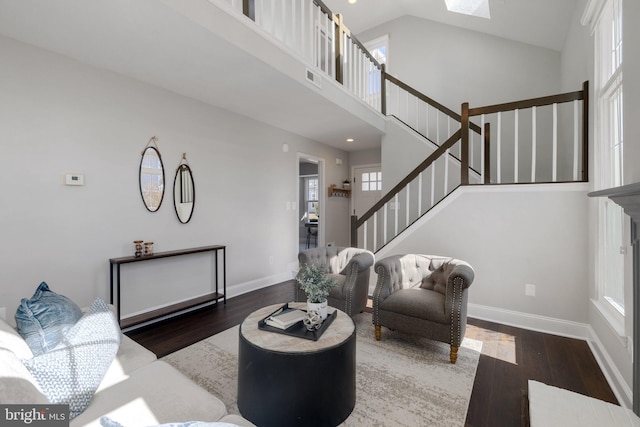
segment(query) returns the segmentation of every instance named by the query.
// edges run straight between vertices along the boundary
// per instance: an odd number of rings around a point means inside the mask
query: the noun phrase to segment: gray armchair
[[[318,265],[324,267],[325,273],[331,275],[339,284],[332,289],[328,297],[328,304],[341,310],[352,316],[363,311],[366,306],[368,294],[370,271],[375,259],[372,252],[362,249],[347,247],[322,247],[309,249],[299,252],[298,257],[300,265],[309,264]],[[296,285],[296,301],[306,301],[306,294]]]
[[[373,297],[373,321],[377,341],[381,339],[381,325],[391,329],[451,344],[450,361],[456,363],[458,350],[466,329],[468,289],[474,278],[474,270],[469,264],[463,261],[451,258],[427,255],[409,254],[391,256],[377,261],[374,267],[378,277]]]

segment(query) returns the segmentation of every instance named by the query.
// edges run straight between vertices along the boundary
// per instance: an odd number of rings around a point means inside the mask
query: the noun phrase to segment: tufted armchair
[[[309,264],[323,266],[326,274],[331,275],[338,285],[332,289],[328,297],[328,304],[341,310],[352,316],[363,311],[367,304],[370,271],[375,259],[372,252],[362,249],[347,247],[322,247],[309,249],[299,252],[298,257],[300,265]],[[306,294],[296,285],[296,301],[306,301]]]
[[[377,261],[374,268],[379,277],[373,295],[373,323],[375,327],[376,340],[381,340],[381,325],[393,330],[412,334],[451,344],[450,357],[451,363],[456,363],[458,350],[466,329],[468,289],[474,278],[474,270],[469,264],[463,261],[451,258],[427,255],[410,254],[391,256]]]

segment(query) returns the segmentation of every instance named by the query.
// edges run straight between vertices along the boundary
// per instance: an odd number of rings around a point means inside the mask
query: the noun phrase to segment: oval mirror
[[[195,190],[193,176],[190,167],[186,164],[182,164],[178,166],[174,180],[174,205],[177,216],[180,222],[184,224],[189,222],[193,213],[195,198]]]
[[[142,153],[139,171],[139,179],[140,191],[144,204],[149,211],[154,212],[158,210],[162,202],[164,194],[164,169],[161,157],[159,151],[154,147],[148,145]]]

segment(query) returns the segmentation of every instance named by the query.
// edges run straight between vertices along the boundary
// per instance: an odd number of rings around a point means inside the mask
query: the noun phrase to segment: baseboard
[[[468,316],[475,318],[540,332],[572,338],[587,340],[589,339],[589,328],[587,324],[520,312],[498,308],[468,303]]]
[[[622,375],[613,362],[610,357],[604,346],[593,329],[589,325],[589,338],[587,341],[595,358],[617,399],[620,405],[629,408],[633,408],[633,396],[631,388],[627,384]]]
[[[586,341],[620,405],[628,408],[632,408],[632,393],[622,375],[613,362],[605,348],[590,325],[581,323],[543,316],[536,315],[469,303],[468,308],[468,317],[474,318],[540,332],[571,338],[581,339]]]
[[[227,286],[227,298],[231,298],[260,289],[267,287],[290,280],[294,278],[292,271],[288,271],[246,282],[235,284],[232,286]]]

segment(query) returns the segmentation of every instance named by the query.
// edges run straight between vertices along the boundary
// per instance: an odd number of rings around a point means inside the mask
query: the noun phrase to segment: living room
[[[34,1],[3,1],[0,9],[2,106],[2,157],[6,159],[2,174],[8,190],[2,210],[5,284],[0,288],[6,318],[11,319],[21,298],[30,296],[42,280],[85,307],[97,296],[109,300],[109,258],[131,255],[133,240],[153,241],[156,252],[221,243],[227,245],[228,298],[291,279],[298,248],[297,176],[298,152],[326,159],[321,190],[350,176],[352,166],[379,159],[389,186],[413,165],[399,163],[384,135],[384,119],[358,105],[327,82],[320,94],[300,89],[298,98],[280,97],[291,69],[306,68],[258,32],[225,16],[210,17],[223,36],[194,23],[175,2],[141,2],[134,7],[124,2],[56,2],[56,6]],[[597,290],[595,270],[597,202],[585,196],[594,184],[578,184],[550,191],[513,192],[496,190],[486,198],[475,188],[454,201],[448,211],[462,216],[444,225],[428,226],[415,235],[421,251],[466,257],[480,272],[470,295],[471,313],[492,320],[588,339],[620,401],[631,405],[632,364],[626,337],[631,337],[631,316],[626,316],[622,335],[614,331],[591,301]],[[576,1],[565,44],[560,51],[533,47],[439,24],[428,28],[487,44],[470,49],[514,52],[517,71],[498,76],[493,62],[476,62],[478,80],[472,86],[486,88],[480,95],[461,83],[464,78],[443,71],[435,80],[449,82],[438,87],[458,87],[460,94],[435,93],[401,61],[409,56],[394,48],[393,42],[410,36],[409,26],[425,31],[419,18],[404,17],[362,34],[363,41],[390,32],[393,65],[399,75],[453,108],[465,101],[481,105],[576,90],[584,80],[593,81],[593,41],[589,27],[580,23],[588,2]],[[127,276],[123,310],[129,315],[200,293],[209,281],[210,269],[204,257],[149,267],[141,266]],[[151,137],[157,136],[169,184],[184,152],[193,171],[197,198],[193,217],[187,225],[178,223],[169,196],[156,213],[149,213],[141,202],[137,180],[141,152]],[[367,137],[380,140],[381,148],[335,147],[294,126],[315,129],[346,114],[353,127],[365,128]],[[349,206],[344,199],[326,198],[319,242],[349,245]],[[632,97],[640,83],[638,54],[628,48],[625,57],[625,118],[625,140],[634,141],[640,132],[634,118],[637,108]],[[624,38],[632,47],[638,31],[632,23],[640,14],[636,1],[624,3]],[[625,184],[640,181],[638,147],[626,146],[625,151]],[[217,91],[207,91],[213,78],[237,92],[223,108]],[[85,186],[65,186],[63,178],[66,173],[83,174]],[[229,74],[245,74],[248,89],[233,87]],[[420,237],[464,223],[465,229],[427,239]],[[485,219],[462,215],[480,205],[489,210]],[[526,282],[538,286],[535,299],[523,295]],[[417,250],[415,241],[393,250]],[[630,267],[624,295],[631,297]],[[158,68],[183,79],[169,80]],[[488,218],[493,220],[490,227],[476,228]],[[233,113],[252,107],[252,115]],[[341,99],[340,109],[326,98]],[[504,228],[503,218],[511,218],[510,228]],[[182,40],[174,40],[175,32],[184,32]],[[275,112],[271,104],[288,104]],[[465,239],[479,233],[473,245]],[[208,8],[207,2],[197,2],[197,8]],[[524,76],[538,85],[524,85]],[[134,27],[138,38],[127,39]],[[486,247],[487,240],[504,242]],[[157,60],[169,51],[175,56]],[[297,122],[278,126],[269,123]],[[259,85],[267,94],[256,93]],[[540,245],[527,245],[533,238]]]

